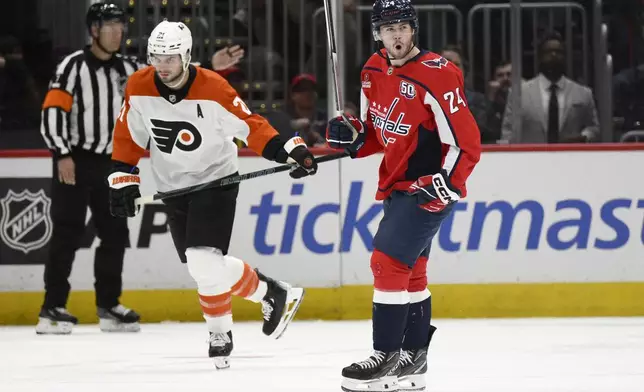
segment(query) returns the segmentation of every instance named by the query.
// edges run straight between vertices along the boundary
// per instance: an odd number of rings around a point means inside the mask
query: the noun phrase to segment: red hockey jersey
[[[467,195],[466,180],[479,160],[481,151],[480,132],[466,102],[462,72],[453,64],[435,53],[424,51],[400,67],[389,66],[384,49],[371,56],[363,68],[361,75],[361,117],[368,125],[365,144],[358,152],[357,157],[363,157],[382,151],[384,155],[379,172],[379,184],[376,199],[383,200],[394,190],[404,190],[419,177],[439,173],[443,168],[463,198]]]

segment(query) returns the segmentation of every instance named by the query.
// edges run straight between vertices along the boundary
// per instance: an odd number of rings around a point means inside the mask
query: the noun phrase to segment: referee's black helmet
[[[111,3],[94,3],[89,8],[86,15],[86,23],[88,30],[91,30],[92,25],[97,24],[100,26],[107,21],[118,20],[125,24],[125,12],[118,5]]]

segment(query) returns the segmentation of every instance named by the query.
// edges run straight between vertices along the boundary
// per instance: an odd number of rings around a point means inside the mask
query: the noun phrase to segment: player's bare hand
[[[58,160],[57,164],[58,172],[58,178],[61,183],[71,185],[75,185],[75,164],[72,158],[69,156]]]
[[[239,63],[244,56],[244,49],[237,45],[232,46],[224,48],[214,53],[212,57],[212,66],[215,71],[219,71],[227,69]]]

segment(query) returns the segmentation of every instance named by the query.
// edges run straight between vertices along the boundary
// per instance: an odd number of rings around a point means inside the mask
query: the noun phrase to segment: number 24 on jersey
[[[450,114],[453,114],[459,111],[459,107],[461,104],[464,108],[467,106],[460,93],[460,88],[456,88],[456,91],[450,91],[446,92],[443,96],[444,99],[449,102],[450,110]]]

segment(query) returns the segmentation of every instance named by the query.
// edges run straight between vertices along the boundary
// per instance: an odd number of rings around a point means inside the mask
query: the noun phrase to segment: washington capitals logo
[[[394,98],[393,102],[387,107],[382,108],[382,105],[377,105],[375,101],[371,103],[370,112],[371,118],[375,128],[380,129],[382,139],[385,144],[394,143],[396,139],[392,136],[387,135],[387,133],[391,133],[395,135],[406,136],[408,135],[411,129],[411,124],[403,124],[405,113],[400,112],[395,120],[392,119],[395,108],[400,101],[400,98]]]
[[[150,119],[151,123],[155,126],[151,129],[154,135],[153,139],[159,151],[170,154],[173,150],[175,146],[180,150],[187,152],[193,151],[200,147],[202,141],[202,137],[197,128],[191,123],[183,121],[166,121],[155,119]]]
[[[423,61],[422,64],[430,68],[433,68],[440,69],[447,66],[448,62],[444,57],[439,57],[439,58],[428,60]]]

